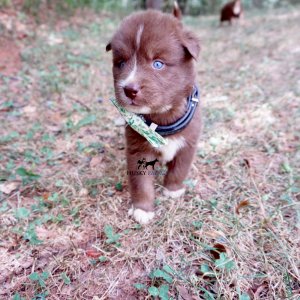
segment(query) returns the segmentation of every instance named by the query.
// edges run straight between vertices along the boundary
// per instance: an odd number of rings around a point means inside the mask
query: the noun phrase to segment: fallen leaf
[[[4,193],[5,194],[10,194],[10,193],[18,188],[20,184],[18,181],[15,181],[11,182],[6,182],[2,184],[0,184],[0,191]]]
[[[86,255],[89,257],[96,258],[98,258],[103,254],[101,253],[96,250],[92,249],[88,249],[86,252]]]
[[[5,108],[0,108],[0,112],[7,112],[12,110],[12,107],[3,107]],[[0,65],[0,71],[4,70],[6,68]]]
[[[249,200],[243,200],[239,202],[235,209],[235,211],[238,215],[240,213],[240,209],[246,207],[250,205],[250,204]]]
[[[48,192],[44,192],[42,195],[43,199],[47,201],[50,196],[50,193]]]

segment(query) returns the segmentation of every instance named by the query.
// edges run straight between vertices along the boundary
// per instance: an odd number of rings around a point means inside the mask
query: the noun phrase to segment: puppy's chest
[[[166,138],[168,144],[157,149],[154,150],[159,153],[160,153],[160,157],[163,163],[165,163],[169,162],[174,159],[175,156],[179,150],[183,148],[186,144],[185,138],[182,135],[181,137],[173,138]]]

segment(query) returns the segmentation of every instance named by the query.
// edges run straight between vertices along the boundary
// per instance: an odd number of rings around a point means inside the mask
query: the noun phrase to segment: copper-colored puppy
[[[113,74],[116,99],[127,110],[143,116],[147,124],[158,125],[157,132],[162,134],[168,141],[168,145],[158,148],[153,148],[146,139],[133,130],[130,126],[126,126],[126,150],[130,192],[132,201],[132,207],[129,211],[136,221],[144,224],[149,222],[154,216],[154,184],[152,175],[136,175],[137,164],[143,157],[147,161],[153,161],[157,159],[162,163],[166,163],[168,170],[164,180],[165,194],[174,198],[183,195],[185,191],[183,182],[189,171],[196,149],[201,126],[200,113],[200,108],[197,104],[198,93],[195,87],[195,77],[194,62],[197,58],[200,50],[199,42],[192,32],[185,29],[180,21],[176,16],[182,16],[176,5],[173,15],[150,10],[145,12],[134,13],[124,20],[106,48],[107,52],[112,50],[113,58]]]
[[[232,24],[232,19],[237,18],[239,18],[243,16],[243,9],[242,5],[241,0],[235,0],[227,3],[222,7],[221,11],[220,20],[220,24],[221,24],[226,21],[230,22],[228,23],[231,24]]]

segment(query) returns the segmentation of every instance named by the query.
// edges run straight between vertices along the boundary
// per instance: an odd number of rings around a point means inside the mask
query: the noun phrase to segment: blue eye
[[[125,65],[125,61],[120,61],[118,64],[119,69],[120,68],[123,68]]]
[[[155,60],[153,63],[153,68],[160,70],[161,69],[164,67],[164,63],[158,60]]]

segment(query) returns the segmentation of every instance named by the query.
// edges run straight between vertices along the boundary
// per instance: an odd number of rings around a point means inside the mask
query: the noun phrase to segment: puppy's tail
[[[178,19],[181,20],[182,16],[182,13],[179,6],[177,1],[174,1],[173,11],[173,15]]]

